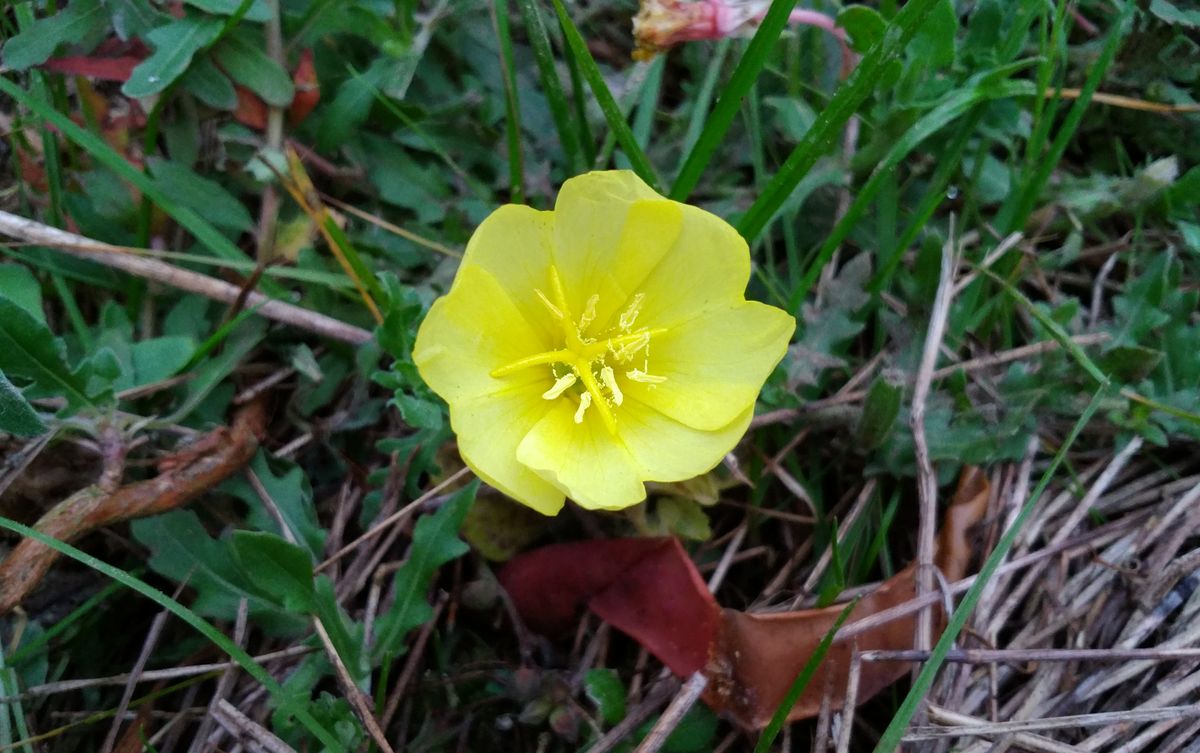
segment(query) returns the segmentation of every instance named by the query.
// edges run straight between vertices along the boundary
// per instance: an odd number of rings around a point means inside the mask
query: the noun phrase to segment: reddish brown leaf
[[[304,121],[318,103],[320,99],[320,89],[313,62],[313,55],[311,49],[306,49],[301,52],[300,57],[293,75],[293,82],[295,86],[295,93],[294,98],[289,108],[287,117],[289,125],[294,126]]]
[[[266,104],[256,95],[241,85],[234,85],[237,97],[237,106],[233,113],[236,120],[249,127],[258,130],[265,130],[267,123],[268,109]]]
[[[141,57],[128,56],[109,57],[68,56],[52,58],[44,63],[42,67],[52,71],[68,75],[80,76],[104,80],[122,82],[127,81],[135,67],[142,62]]]
[[[662,538],[587,541],[553,545],[516,557],[503,568],[499,577],[528,626],[542,634],[557,635],[570,629],[585,604],[610,624],[630,635],[677,674],[689,675],[704,667],[716,634],[719,608],[677,539]]]
[[[686,676],[702,668],[710,682],[704,700],[748,729],[761,729],[770,720],[795,678],[842,611],[842,606],[769,614],[750,614],[728,609],[719,611],[698,572],[676,539],[616,539],[549,546],[512,559],[499,576],[529,627],[551,636],[567,632],[584,604],[612,625],[632,636],[676,673]],[[859,634],[851,641],[836,642],[788,717],[791,721],[815,716],[827,687],[835,710],[843,703],[852,650],[912,649],[916,618],[910,614]],[[979,469],[969,468],[964,471],[939,533],[935,562],[949,582],[965,576],[972,553],[967,533],[986,511],[988,482]],[[906,602],[915,596],[915,565],[910,566],[861,599],[852,612],[849,624]],[[857,699],[863,702],[905,674],[911,665],[900,663],[863,664]]]
[[[769,614],[751,614],[723,609],[718,641],[706,671],[710,681],[705,699],[714,709],[726,712],[747,729],[762,729],[769,721],[795,679],[826,633],[832,628],[843,606]],[[848,642],[834,642],[817,672],[789,714],[789,722],[816,716],[828,687],[832,710],[841,709],[853,650],[905,650],[914,648],[915,615],[908,615],[862,633]],[[985,512],[988,495],[987,478],[976,468],[965,469],[954,498],[944,517],[934,561],[950,582],[964,577],[972,557],[967,532]],[[858,601],[846,626],[915,598],[915,565],[911,565]],[[907,673],[912,665],[896,662],[874,662],[862,665],[857,700],[865,701]]]

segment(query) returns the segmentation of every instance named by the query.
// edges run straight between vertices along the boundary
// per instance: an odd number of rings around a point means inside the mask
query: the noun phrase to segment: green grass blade
[[[912,0],[903,7],[888,25],[880,39],[863,58],[852,74],[837,90],[817,119],[740,222],[738,229],[748,242],[754,242],[800,181],[817,161],[835,142],[843,126],[873,91],[887,68],[900,56],[938,0]]]
[[[292,703],[282,686],[243,649],[207,621],[163,592],[124,571],[119,569],[72,546],[5,517],[0,517],[0,527],[37,541],[74,560],[103,574],[156,603],[196,630],[229,656],[246,672],[265,687],[276,700],[331,751],[346,751],[337,737],[323,726],[301,705]]]
[[[500,61],[505,93],[507,151],[510,185],[510,201],[520,204],[524,202],[524,166],[521,139],[521,123],[519,99],[516,76],[508,0],[492,0],[493,21],[500,48]]]
[[[573,174],[579,172],[584,166],[580,153],[576,130],[573,126],[566,98],[556,70],[550,39],[536,0],[517,0],[531,45],[543,92],[548,102],[567,162],[568,171]]]
[[[788,22],[789,15],[796,5],[798,0],[774,0],[728,82],[694,146],[690,150],[671,188],[670,197],[678,201],[684,201],[695,188],[717,149],[721,144],[734,120],[744,98],[763,68]]]
[[[1072,446],[1110,392],[1107,384],[1098,389],[1054,457],[1027,501],[988,557],[975,580],[952,615],[946,628],[937,642],[928,661],[924,664],[913,685],[874,749],[874,753],[892,753],[900,748],[900,741],[918,707],[930,689],[936,674],[981,596],[984,589],[1014,544],[1017,535],[1032,512]]]
[[[1026,180],[1014,204],[1004,206],[997,224],[1005,233],[1017,231],[1024,226],[1052,173],[1058,165],[1091,102],[1092,98],[1110,67],[1122,42],[1136,6],[1133,2],[1127,2],[1114,24],[1095,63],[1089,66],[1088,74],[1079,96],[1073,103],[1046,154],[1040,155],[1037,160],[1037,170],[1031,179]]]
[[[764,729],[754,749],[754,753],[767,753],[781,730],[792,708],[810,682],[829,650],[836,635],[857,604],[859,599],[854,599],[841,611],[832,627],[824,636],[795,679],[784,699],[776,710],[768,724]]]
[[[553,0],[562,27],[568,51],[574,58],[583,76],[588,83],[617,141],[629,160],[634,171],[651,187],[661,192],[657,177],[644,151],[638,143],[625,117],[604,80],[599,68],[587,47],[585,41],[567,12],[561,0]]]
[[[732,43],[731,39],[727,38],[719,41],[713,48],[711,58],[706,68],[705,73],[695,97],[681,152],[681,161],[676,171],[677,176],[671,194],[674,198],[680,175],[692,155],[709,118],[709,109],[715,94],[716,86],[722,69]]]
[[[836,250],[858,223],[892,171],[922,142],[968,112],[981,102],[1035,94],[1034,86],[1028,81],[1010,81],[958,90],[945,97],[943,101],[919,119],[896,141],[859,192],[843,217],[828,236],[792,294],[788,310],[796,311]]]

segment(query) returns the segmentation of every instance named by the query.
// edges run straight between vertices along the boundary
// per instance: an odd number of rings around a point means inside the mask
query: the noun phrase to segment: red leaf
[[[237,106],[234,112],[235,119],[249,127],[258,130],[265,130],[267,123],[268,112],[267,105],[256,95],[241,85],[234,85],[237,97]]]
[[[295,86],[295,95],[288,111],[288,124],[294,126],[305,120],[320,100],[320,89],[313,62],[313,55],[311,49],[306,49],[301,52],[300,57],[293,75],[293,82]]]
[[[52,71],[68,75],[81,76],[104,80],[123,82],[128,80],[133,69],[142,61],[140,57],[128,56],[110,57],[68,56],[52,58],[46,61],[42,67]]]
[[[703,668],[716,636],[719,616],[717,604],[678,540],[667,538],[586,541],[548,546],[513,558],[498,575],[526,623],[537,632],[554,636],[565,632],[575,623],[578,611],[585,604],[610,624],[634,638],[674,672],[685,677]]]

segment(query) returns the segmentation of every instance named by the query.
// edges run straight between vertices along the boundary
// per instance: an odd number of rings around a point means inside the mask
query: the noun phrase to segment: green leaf
[[[186,4],[190,5],[210,13],[218,15],[232,16],[236,14],[244,4],[243,0],[185,0]],[[245,19],[261,23],[269,20],[271,16],[271,9],[265,0],[253,0],[244,14]]]
[[[221,72],[213,62],[209,54],[196,56],[191,65],[180,81],[181,85],[205,104],[218,110],[233,111],[237,106],[237,93],[228,76]]]
[[[891,432],[899,413],[903,395],[903,381],[885,373],[875,379],[864,402],[863,410],[857,430],[858,447],[866,451],[873,450],[883,443]]]
[[[867,52],[883,35],[887,22],[877,10],[863,5],[852,5],[841,10],[837,16],[837,25],[845,29],[849,38],[850,45],[856,52],[863,53]]]
[[[626,690],[615,670],[605,668],[590,669],[585,675],[584,682],[584,689],[588,696],[597,707],[603,720],[610,725],[620,722],[626,716]]]
[[[33,436],[46,432],[47,428],[33,407],[27,402],[22,394],[7,378],[0,370],[0,432],[24,437]]]
[[[1169,24],[1186,26],[1192,28],[1200,28],[1200,9],[1181,9],[1167,0],[1151,0],[1149,8],[1150,13]]]
[[[254,585],[249,574],[239,565],[230,540],[214,540],[192,510],[178,510],[166,514],[133,521],[131,525],[134,538],[150,549],[151,555],[148,564],[152,570],[177,582],[185,583],[196,592],[191,606],[197,613],[223,620],[235,620],[241,599],[247,599],[249,613],[259,627],[274,635],[294,636],[301,634],[309,626],[306,618],[282,609]]]
[[[196,343],[192,338],[184,336],[165,336],[132,343],[130,353],[134,374],[134,386],[155,383],[172,377],[188,364],[196,347]]]
[[[582,159],[578,137],[556,67],[549,36],[540,11],[540,4],[534,0],[517,0],[537,67],[542,92],[547,100],[569,171],[574,173],[587,168]]]
[[[127,96],[136,98],[145,97],[162,92],[186,71],[194,55],[216,39],[223,26],[222,21],[216,17],[195,15],[172,21],[147,33],[145,40],[155,47],[154,53],[135,68],[120,91]]]
[[[23,309],[40,323],[46,324],[45,316],[42,306],[42,296],[40,283],[28,268],[19,264],[0,264],[0,294]]]
[[[361,624],[354,622],[340,605],[337,600],[332,581],[326,575],[318,575],[315,581],[313,600],[314,611],[328,634],[336,652],[358,686],[365,686],[369,680],[372,670],[363,649],[364,628]]]
[[[909,52],[913,59],[930,68],[940,68],[952,64],[955,59],[958,22],[951,0],[939,0],[920,27],[909,46]]]
[[[271,59],[263,50],[261,41],[253,42],[245,33],[233,33],[224,37],[213,49],[213,56],[225,72],[235,81],[253,92],[269,105],[283,107],[289,105],[294,98],[295,90],[290,76],[279,63]]]
[[[70,371],[60,352],[57,340],[49,329],[23,309],[5,297],[0,296],[0,370],[9,376],[32,381],[41,395],[64,397],[71,408],[92,404],[84,380]]]
[[[100,0],[73,0],[64,9],[55,15],[36,20],[23,31],[9,39],[3,48],[3,59],[6,66],[14,70],[22,70],[45,62],[60,44],[78,44],[98,28],[103,28],[107,21]]]
[[[637,141],[625,117],[604,80],[599,68],[587,47],[586,43],[567,11],[561,0],[553,0],[562,27],[568,50],[575,60],[582,74],[587,81],[615,137],[628,158],[633,169],[646,183],[657,191],[661,191],[654,170],[645,153]]]
[[[408,558],[395,575],[393,581],[394,603],[388,611],[379,617],[373,655],[380,659],[397,656],[404,651],[404,640],[408,632],[430,620],[434,614],[427,600],[427,591],[438,568],[466,553],[470,549],[458,536],[458,532],[478,490],[479,482],[475,481],[454,495],[435,513],[423,517],[416,523]]]
[[[201,177],[190,169],[177,162],[151,156],[147,162],[151,173],[158,188],[173,201],[206,217],[213,225],[241,232],[249,232],[254,228],[254,222],[245,206],[219,183],[210,179]]]
[[[314,606],[313,564],[310,554],[304,549],[272,533],[238,530],[233,533],[231,542],[234,555],[247,576],[247,580],[258,593],[274,602],[282,605],[286,611],[298,614],[310,614]]]
[[[191,610],[145,582],[82,551],[33,529],[0,516],[0,527],[37,541],[122,584],[174,614],[228,655],[244,670],[264,687],[281,707],[281,711],[294,715],[331,753],[341,753],[348,749],[331,732],[313,718],[306,705],[290,702],[279,682],[256,662],[254,658],[223,633]]]
[[[289,532],[306,547],[312,558],[320,557],[324,550],[326,533],[319,523],[313,501],[313,495],[308,476],[300,467],[290,462],[271,458],[261,450],[253,458],[248,468],[257,478],[276,507]],[[242,474],[225,481],[221,489],[245,501],[249,511],[246,520],[248,526],[264,531],[277,531],[282,534],[279,521],[267,510],[258,494]]]
[[[719,99],[669,191],[671,199],[684,202],[695,188],[717,149],[722,143],[741,106],[743,100],[753,86],[788,22],[789,15],[796,5],[798,0],[775,0],[766,14]]]
[[[816,162],[836,141],[844,125],[872,92],[890,65],[897,60],[918,30],[926,16],[940,0],[911,0],[898,12],[877,44],[865,55],[849,78],[838,88],[802,141],[797,144],[787,159],[738,224],[738,230],[750,242],[755,241],[794,189]]]

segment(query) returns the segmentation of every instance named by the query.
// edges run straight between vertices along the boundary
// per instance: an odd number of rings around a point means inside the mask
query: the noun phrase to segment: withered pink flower
[[[639,11],[633,19],[635,46],[633,56],[635,60],[646,61],[680,43],[701,40],[715,40],[733,36],[747,36],[754,32],[771,5],[771,0],[641,0]],[[813,25],[825,29],[843,41],[843,54],[849,53],[844,43],[844,32],[835,25],[834,19],[819,12],[807,10],[794,10],[788,19],[791,23]]]

